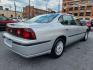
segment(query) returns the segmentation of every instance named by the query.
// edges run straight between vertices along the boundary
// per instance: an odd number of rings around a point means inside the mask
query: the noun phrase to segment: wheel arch
[[[65,45],[67,40],[66,36],[62,35],[62,36],[57,37],[55,41],[60,38],[64,40],[64,45]]]

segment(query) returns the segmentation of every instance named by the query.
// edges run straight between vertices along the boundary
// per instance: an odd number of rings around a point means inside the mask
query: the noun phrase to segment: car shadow
[[[71,49],[78,44],[84,41],[79,40],[75,42],[70,44],[64,48],[64,52],[69,51],[67,50]],[[77,49],[80,49],[78,46]]]

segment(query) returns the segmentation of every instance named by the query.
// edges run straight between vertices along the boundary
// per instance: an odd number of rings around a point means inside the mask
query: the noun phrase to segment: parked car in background
[[[88,18],[79,18],[80,20],[84,20],[89,21],[92,19]]]
[[[10,18],[13,20],[19,22],[23,22],[27,20],[28,19],[20,18]]]
[[[80,21],[82,25],[83,26],[87,26],[89,31],[91,30],[91,21],[89,20],[80,20]]]
[[[78,41],[76,40],[81,40],[81,39],[85,41],[88,39],[88,29],[87,31],[88,27],[86,26],[82,26],[77,22],[76,21],[73,17],[72,15],[66,14],[59,14],[55,13],[57,14],[48,14],[37,16],[25,22],[23,22],[19,24],[8,24],[7,26],[7,30],[4,34],[4,42],[7,46],[9,49],[18,54],[26,58],[34,57],[37,56],[49,53],[50,54],[54,57],[56,57],[56,58],[61,56],[63,52],[63,48],[68,45],[72,43]]]
[[[6,17],[2,16],[0,16],[0,28],[1,30],[6,28],[6,24],[11,23],[16,23],[18,21],[15,21]]]
[[[80,21],[83,26],[87,24],[85,23],[88,21],[84,20],[80,20]]]
[[[18,22],[21,21],[17,18],[10,18],[13,20]]]
[[[88,26],[88,30],[91,31],[91,21],[87,21],[86,24]]]

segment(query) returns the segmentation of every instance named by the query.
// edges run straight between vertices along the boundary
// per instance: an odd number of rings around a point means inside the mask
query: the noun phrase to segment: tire
[[[57,39],[54,43],[53,47],[51,51],[51,55],[53,58],[57,58],[61,56],[63,52],[64,44],[64,40],[62,38],[58,38],[60,39]]]
[[[86,32],[84,38],[81,40],[86,41],[88,40],[88,36],[89,32]]]

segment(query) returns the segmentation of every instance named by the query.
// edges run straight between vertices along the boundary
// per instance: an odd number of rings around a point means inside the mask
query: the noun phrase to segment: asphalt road
[[[64,52],[63,55],[62,57],[61,55],[61,57],[57,59],[53,59],[48,56],[50,55],[46,55],[38,57],[27,59],[23,58],[16,54],[8,50],[3,43],[2,33],[4,32],[0,32],[0,70],[93,70],[93,35],[92,31],[89,35],[89,39],[85,42],[83,42],[81,41],[76,43],[72,45],[67,47]]]

